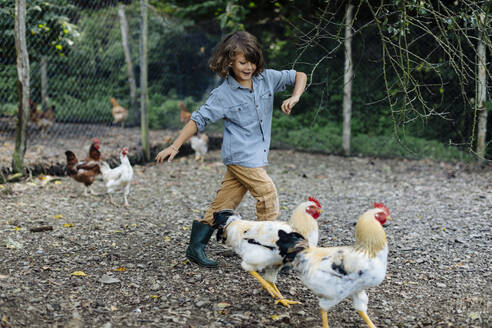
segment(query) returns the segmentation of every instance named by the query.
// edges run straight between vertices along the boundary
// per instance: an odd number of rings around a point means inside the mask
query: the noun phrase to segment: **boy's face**
[[[251,87],[251,80],[254,73],[256,69],[256,64],[249,62],[241,52],[234,57],[231,66],[236,81],[242,85],[247,87]]]

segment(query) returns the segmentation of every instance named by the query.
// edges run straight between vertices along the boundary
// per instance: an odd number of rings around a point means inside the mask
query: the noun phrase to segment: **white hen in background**
[[[204,161],[204,157],[207,152],[208,148],[208,143],[209,139],[207,135],[206,134],[202,134],[200,135],[192,136],[190,139],[191,147],[195,152],[195,160],[199,160],[202,162]]]
[[[113,204],[112,194],[117,190],[123,189],[124,195],[124,206],[129,206],[128,202],[127,197],[130,191],[130,186],[133,176],[133,169],[127,156],[128,152],[128,148],[124,147],[120,154],[120,160],[121,164],[119,166],[112,169],[109,166],[108,162],[103,162],[100,169],[102,174],[103,179],[111,202]]]

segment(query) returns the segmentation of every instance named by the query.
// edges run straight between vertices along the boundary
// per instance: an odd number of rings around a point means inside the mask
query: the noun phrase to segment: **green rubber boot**
[[[186,256],[190,261],[194,262],[199,265],[206,267],[212,268],[217,267],[217,262],[210,259],[205,255],[204,249],[213,233],[214,229],[208,224],[197,221],[193,221],[191,234],[190,241],[189,245],[186,250]]]

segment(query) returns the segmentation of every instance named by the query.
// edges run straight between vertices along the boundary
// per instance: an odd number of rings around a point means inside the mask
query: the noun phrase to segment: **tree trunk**
[[[129,40],[129,29],[125,13],[125,6],[122,4],[120,4],[118,12],[119,13],[121,29],[122,40],[122,44],[124,52],[127,69],[128,79],[130,88],[130,92],[131,106],[133,114],[133,119],[134,123],[138,123],[140,114],[138,109],[138,105],[136,97],[136,83],[134,71],[132,62],[131,55]]]
[[[30,72],[29,61],[26,42],[26,0],[16,0],[15,5],[15,39],[17,59],[17,83],[18,89],[19,105],[17,117],[16,138],[15,148],[12,161],[12,168],[15,173],[23,173],[24,165],[23,161],[27,146],[27,124],[29,111],[30,85],[30,79],[29,81]]]
[[[148,127],[149,129],[147,112],[148,104],[147,75],[148,77],[147,56],[147,29],[148,31],[147,12],[148,0],[140,0],[141,14],[141,24],[140,47],[140,68],[141,74],[140,78],[141,100],[140,108],[141,110],[141,122],[142,144],[143,149],[145,158],[148,162],[150,159],[150,152],[148,136],[149,134]]]
[[[45,55],[41,56],[41,101],[42,107],[41,107],[43,110],[47,108],[47,99],[48,87],[47,66],[47,59]]]
[[[352,16],[353,6],[350,2],[347,6],[345,26],[345,39],[344,43],[345,47],[344,87],[343,110],[343,131],[342,146],[345,155],[350,155],[351,124],[352,100],[351,96],[352,90],[353,71],[352,52],[351,44],[352,40]]]
[[[478,119],[477,146],[476,152],[480,159],[485,159],[486,143],[487,121],[488,112],[486,107],[487,91],[487,87],[486,64],[487,60],[486,55],[486,50],[483,38],[484,38],[483,31],[480,31],[480,33],[477,50],[478,79],[477,101]],[[485,27],[485,18],[483,12],[480,17],[482,27]]]

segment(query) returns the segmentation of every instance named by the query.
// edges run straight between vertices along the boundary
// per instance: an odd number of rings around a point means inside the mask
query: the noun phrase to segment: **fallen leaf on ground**
[[[125,269],[127,268],[121,267],[113,269],[113,271],[122,272],[128,271]]]
[[[82,271],[74,271],[76,272],[72,272],[71,275],[76,276],[88,276]]]

